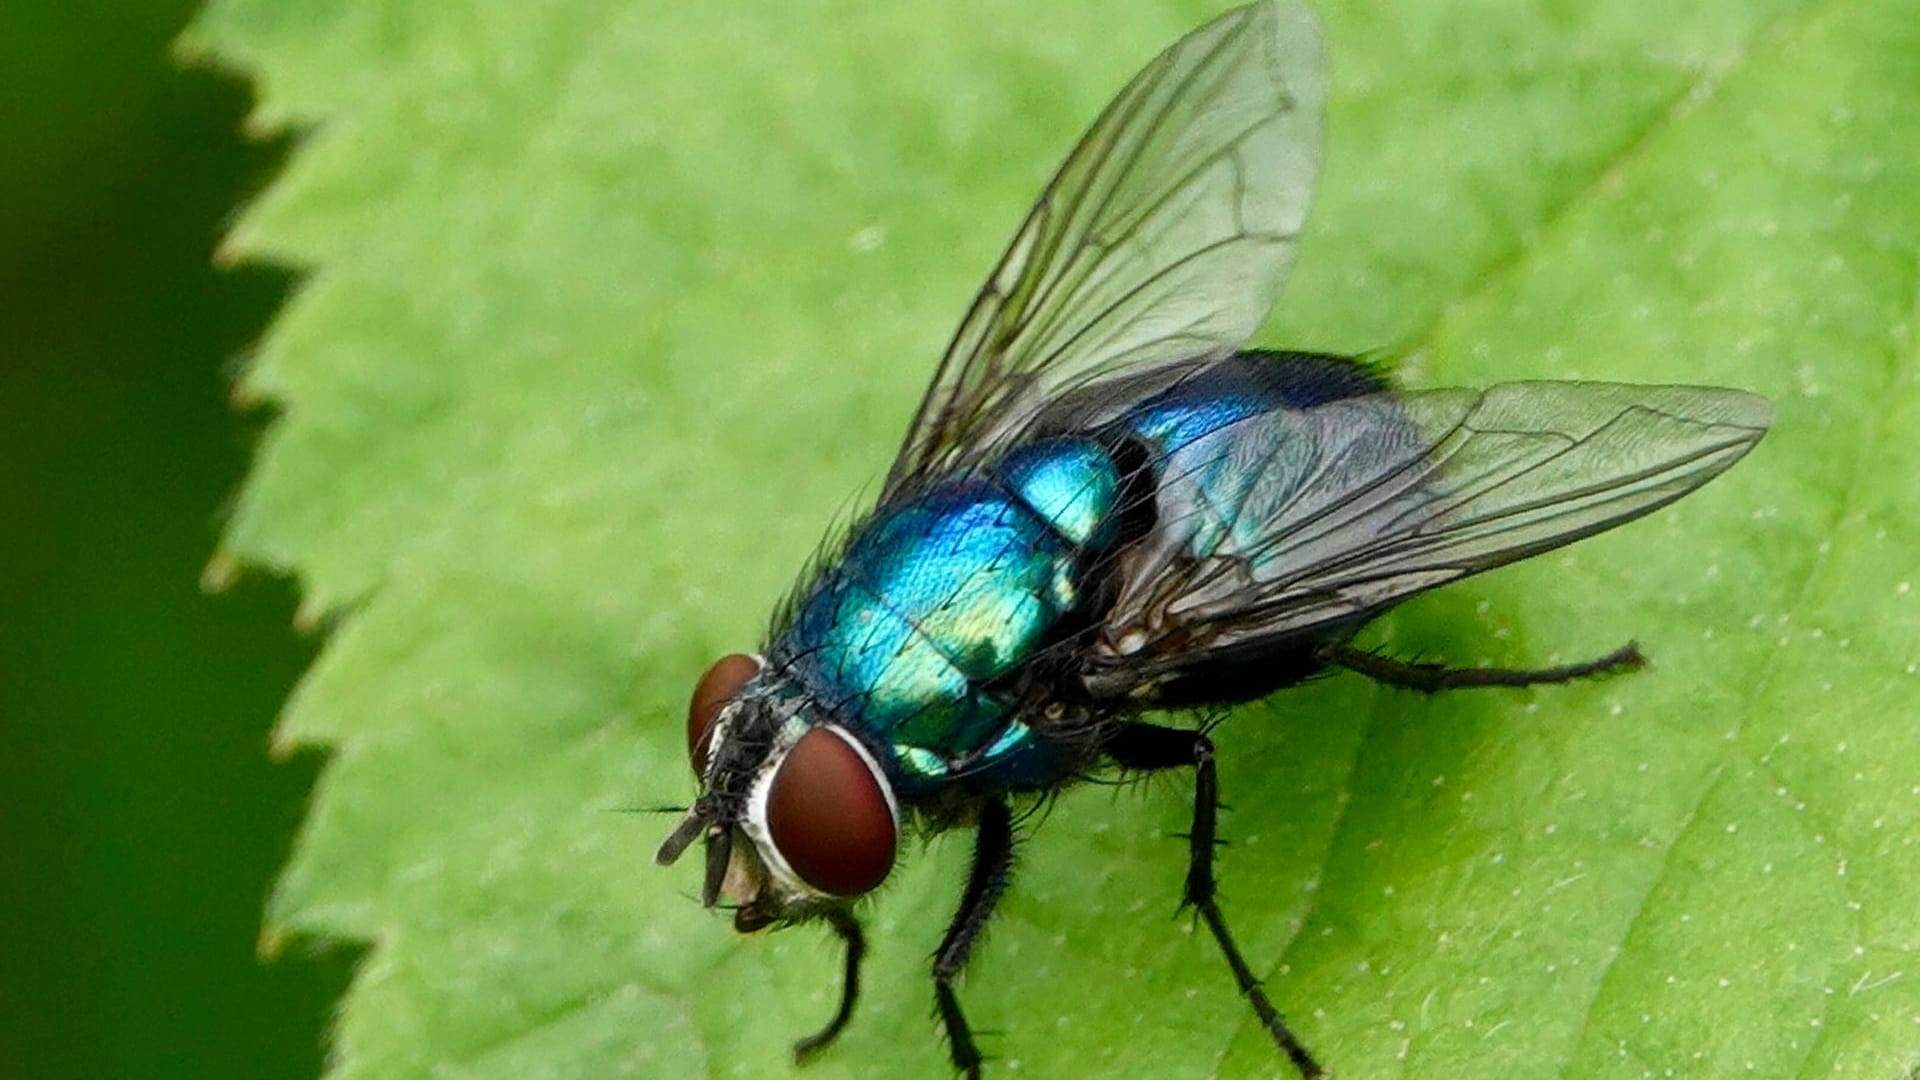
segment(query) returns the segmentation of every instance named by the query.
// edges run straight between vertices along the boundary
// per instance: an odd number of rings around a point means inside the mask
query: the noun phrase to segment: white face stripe
[[[739,702],[738,696],[727,702],[718,712],[708,735],[707,767],[701,778],[703,791],[711,789],[712,772],[722,755],[720,751],[727,737],[733,714]],[[764,655],[758,653],[746,654],[756,665],[755,677],[767,667]]]
[[[738,827],[752,842],[758,859],[766,871],[769,887],[786,902],[810,899],[824,899],[828,896],[806,884],[792,869],[772,841],[767,818],[767,807],[774,777],[806,728],[789,723],[781,731],[774,747],[755,774]]]

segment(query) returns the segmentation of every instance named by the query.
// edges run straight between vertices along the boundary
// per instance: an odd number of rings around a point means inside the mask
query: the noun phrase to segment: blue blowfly
[[[839,1006],[823,1028],[796,1045],[802,1059],[831,1043],[851,1019],[865,943],[853,906],[888,878],[905,830],[977,829],[970,873],[932,967],[936,1006],[956,1069],[977,1077],[982,1061],[954,986],[1011,878],[1017,802],[1107,771],[1195,770],[1195,798],[1183,903],[1205,921],[1242,992],[1279,1048],[1305,1076],[1321,1074],[1242,958],[1214,895],[1217,789],[1214,748],[1205,733],[1142,720],[1147,713],[1245,702],[1335,668],[1418,691],[1560,682],[1638,666],[1632,645],[1589,662],[1541,670],[1457,669],[1399,661],[1348,644],[1366,621],[1408,596],[1598,533],[1681,498],[1732,465],[1762,438],[1772,417],[1766,400],[1736,389],[1544,381],[1404,392],[1351,358],[1246,348],[1279,292],[1306,218],[1318,167],[1326,84],[1321,37],[1308,9],[1285,0],[1233,10],[1161,53],[1119,93],[1065,160],[967,312],[927,391],[873,509],[820,557],[775,616],[760,653],[720,658],[696,684],[686,734],[701,793],[657,854],[663,865],[705,840],[704,905],[727,901],[741,932],[820,919],[846,944]]]

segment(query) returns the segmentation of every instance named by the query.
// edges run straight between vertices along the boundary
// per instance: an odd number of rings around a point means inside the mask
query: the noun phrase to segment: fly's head
[[[697,684],[689,709],[687,733],[689,760],[702,785],[699,797],[659,850],[657,862],[670,865],[699,837],[706,847],[702,904],[711,908],[723,898],[735,908],[735,928],[745,933],[845,905],[879,885],[892,868],[898,847],[901,820],[895,795],[877,759],[851,732],[821,716],[805,693],[756,657],[733,653],[712,664]]]

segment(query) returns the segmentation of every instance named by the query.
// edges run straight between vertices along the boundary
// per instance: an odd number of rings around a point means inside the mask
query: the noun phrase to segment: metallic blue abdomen
[[[1013,452],[979,475],[950,481],[883,510],[861,527],[838,562],[824,571],[801,602],[792,624],[774,646],[772,659],[792,672],[830,715],[889,748],[906,786],[989,772],[1001,785],[1046,784],[1057,770],[1050,753],[1025,725],[1010,717],[992,685],[1030,657],[1078,600],[1082,549],[1106,542],[1120,482],[1109,454],[1090,440],[1066,438],[1039,441]]]
[[[1325,502],[1352,496],[1345,470],[1374,468],[1380,455],[1418,455],[1424,441],[1377,379],[1365,368],[1349,362],[1298,354],[1279,356],[1244,356],[1213,368],[1125,411],[1112,426],[1143,445],[1154,471],[1155,529],[1135,557],[1136,584],[1147,585],[1153,574],[1179,560],[1230,558],[1244,562],[1243,586],[1261,579],[1272,564],[1310,565],[1313,557],[1306,534],[1276,543],[1275,521],[1310,521]],[[1355,443],[1366,447],[1357,457],[1346,452]],[[1201,598],[1190,592],[1184,601],[1191,605]]]

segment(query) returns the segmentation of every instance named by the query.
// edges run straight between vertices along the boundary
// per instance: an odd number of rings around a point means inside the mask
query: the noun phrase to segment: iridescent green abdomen
[[[889,751],[906,787],[990,771],[1002,783],[1043,785],[1054,780],[1058,764],[1026,725],[1011,716],[994,687],[1047,642],[1060,620],[1080,599],[1077,574],[1085,549],[1106,543],[1120,483],[1112,460],[1101,446],[1084,439],[1063,437],[1026,445],[975,476],[950,481],[879,512],[859,529],[841,558],[822,572],[799,605],[793,622],[772,646],[770,660],[792,672],[822,709]]]

